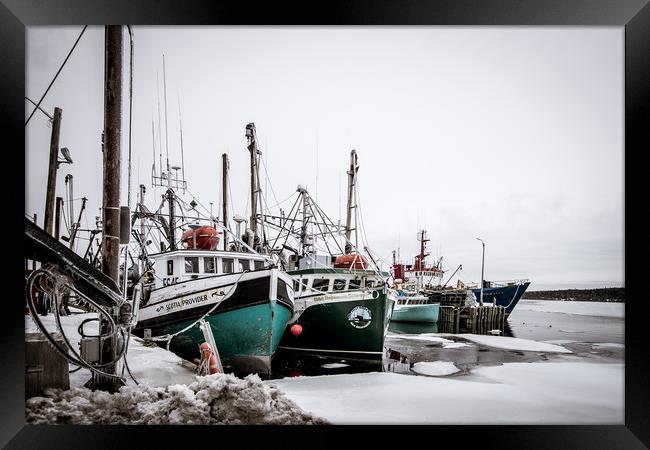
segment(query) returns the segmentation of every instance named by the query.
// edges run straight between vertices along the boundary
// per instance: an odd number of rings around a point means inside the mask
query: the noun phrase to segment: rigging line
[[[49,119],[51,123],[53,121],[53,117],[43,109],[39,106],[33,101],[27,97],[25,95],[25,99],[29,101],[31,103],[36,106],[38,110],[39,110],[49,118]]]
[[[35,109],[32,112],[26,121],[24,126],[28,126],[27,125],[34,114],[39,107],[52,86],[74,50],[85,31],[88,25],[85,25],[74,44],[65,59],[54,77],[38,102]]]
[[[266,163],[263,158],[262,160],[262,164],[266,175],[266,179],[271,188],[271,191],[276,202],[277,203],[278,202],[277,197],[274,191],[272,181],[271,183],[266,164]]]
[[[330,222],[331,226],[332,227],[336,227],[339,234],[340,234],[340,225],[337,225],[333,223],[333,222],[327,215],[320,207],[316,202],[315,205],[321,216],[321,220],[322,218],[324,223],[326,220]],[[329,231],[334,241],[336,242],[337,246],[342,253],[344,252],[333,233],[333,232]],[[329,226],[328,229],[330,228]]]
[[[130,42],[130,59],[129,68],[130,72],[129,85],[129,122],[128,145],[128,176],[127,199],[127,205],[130,210],[131,207],[131,192],[132,178],[131,174],[132,152],[132,112],[133,74],[133,67],[134,53],[133,34],[130,25],[127,26]]]
[[[285,225],[287,221],[288,221],[292,214],[298,202],[300,197],[298,195],[289,213],[286,217],[284,221]],[[274,248],[281,235],[281,233],[278,234],[278,235],[271,246],[271,248]],[[280,227],[284,229],[284,226],[282,222],[280,222]],[[288,197],[291,198],[295,193]]]
[[[313,203],[316,203],[314,202],[309,202],[309,206],[310,210],[312,213],[315,220],[316,225],[318,229],[321,233],[322,234],[323,232],[318,221],[318,219],[314,210],[312,206]],[[332,255],[333,254],[330,249],[326,239],[323,239],[323,243],[324,242],[327,249],[328,254]]]

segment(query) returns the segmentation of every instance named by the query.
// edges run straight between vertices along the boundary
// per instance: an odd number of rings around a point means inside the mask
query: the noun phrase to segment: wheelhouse
[[[251,253],[203,251],[197,250],[179,250],[175,251],[149,255],[154,262],[155,278],[155,288],[174,284],[192,279],[251,271],[262,270],[271,265],[263,256]]]

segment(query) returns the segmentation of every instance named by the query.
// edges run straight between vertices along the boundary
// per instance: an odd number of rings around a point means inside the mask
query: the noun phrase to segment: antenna
[[[180,136],[181,160],[182,178],[183,182],[185,180],[184,173],[184,153],[183,144],[182,123],[181,113],[180,102],[180,96],[178,92],[177,91],[178,101],[179,116]],[[184,192],[185,190],[185,185],[183,188]]]
[[[162,122],[161,120],[160,99],[159,76],[157,72],[157,94],[158,116],[158,120],[159,118],[158,126],[159,148],[159,162],[160,160],[159,168],[161,175],[163,170],[162,159],[162,153],[161,130],[161,126]]]
[[[170,172],[169,159],[168,136],[168,121],[167,106],[166,83],[165,57],[163,53],[163,74],[164,96],[165,118],[165,127],[166,149],[166,158],[167,172],[168,178]]]

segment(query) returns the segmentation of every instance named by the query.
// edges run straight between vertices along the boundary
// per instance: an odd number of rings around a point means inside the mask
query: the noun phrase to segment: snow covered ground
[[[607,317],[624,318],[625,303],[599,302],[567,301],[533,300],[521,300],[517,305],[513,313],[513,317],[520,310],[544,312],[553,312],[569,314]]]
[[[257,375],[251,375],[243,379],[227,374],[217,374],[198,378],[192,369],[178,356],[159,347],[146,347],[139,338],[131,337],[128,352],[128,363],[137,385],[124,373],[128,384],[113,395],[106,392],[89,390],[81,386],[91,378],[88,370],[84,369],[70,373],[70,390],[52,389],[42,397],[32,397],[26,401],[26,421],[31,424],[268,424],[322,424],[327,423],[324,419],[304,411],[280,391],[263,383]],[[92,313],[62,316],[62,328],[76,351],[80,337],[76,329],[83,320],[98,316]],[[54,315],[39,316],[48,331],[56,331]],[[25,316],[25,332],[39,332],[31,317]],[[84,332],[89,335],[97,334],[98,322],[94,321],[85,325]]]
[[[179,357],[157,346],[153,347],[145,346],[140,338],[131,335],[127,356],[127,360],[132,374],[138,383],[150,386],[164,386],[181,383],[188,384],[195,381],[195,374],[192,368]],[[86,319],[97,317],[96,313],[86,313],[62,316],[61,320],[64,332],[75,350],[79,351],[78,343],[80,339],[77,329],[80,323]],[[81,369],[70,374],[70,387],[82,387],[90,378],[90,371],[86,369]],[[50,314],[46,316],[39,316],[48,331],[57,332],[54,315]],[[98,321],[88,322],[84,327],[84,332],[88,335],[95,335],[98,331]],[[38,328],[31,317],[25,316],[25,332],[39,332]],[[127,381],[127,385],[135,385],[125,370],[124,375]],[[71,369],[76,367],[71,365]]]
[[[293,378],[265,381],[266,384],[277,386],[291,399],[304,409],[327,419],[336,424],[623,424],[624,414],[623,364],[604,364],[573,362],[544,362],[540,363],[508,363],[498,366],[476,368],[471,375],[449,378],[426,377],[383,372]]]

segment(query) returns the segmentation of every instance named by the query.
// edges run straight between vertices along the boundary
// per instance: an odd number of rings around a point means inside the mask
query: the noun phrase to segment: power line
[[[32,112],[25,123],[25,127],[27,125],[34,114],[36,110],[40,109],[40,105],[43,100],[49,91],[55,81],[68,60],[75,48],[85,31],[88,25],[85,25],[74,44],[65,59],[54,77],[50,83],[48,87],[37,104],[35,109]]]

